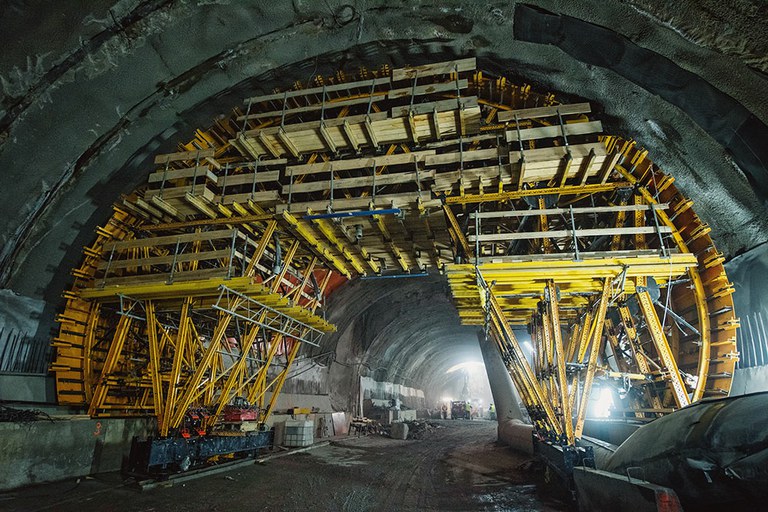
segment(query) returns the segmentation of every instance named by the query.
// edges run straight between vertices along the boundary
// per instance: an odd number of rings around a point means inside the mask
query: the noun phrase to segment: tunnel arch
[[[675,169],[688,194],[700,200],[699,209],[711,223],[727,255],[760,243],[766,230],[761,203],[739,170],[734,171],[724,153],[705,136],[698,137],[694,125],[653,95],[596,67],[562,55],[554,48],[514,39],[514,16],[522,4],[483,8],[458,2],[453,7],[473,28],[468,34],[453,32],[440,7],[422,4],[412,6],[413,17],[408,28],[394,22],[400,7],[379,5],[356,9],[362,17],[340,28],[328,11],[301,4],[263,8],[248,5],[205,4],[199,8],[168,2],[148,2],[134,10],[130,5],[101,3],[88,13],[69,6],[61,20],[68,20],[67,30],[34,39],[7,49],[0,71],[5,71],[2,166],[14,168],[22,161],[14,155],[29,154],[36,173],[17,177],[18,194],[5,203],[2,267],[3,283],[26,296],[43,297],[51,304],[67,283],[52,271],[38,272],[49,263],[55,268],[76,266],[80,246],[87,243],[87,235],[78,235],[80,223],[90,232],[107,210],[110,200],[100,201],[102,176],[126,191],[138,184],[136,173],[146,155],[167,142],[169,134],[205,124],[221,107],[194,120],[179,114],[245,78],[306,57],[282,47],[278,56],[269,43],[293,32],[295,41],[319,34],[321,43],[302,45],[321,55],[327,48],[346,49],[350,42],[387,46],[391,40],[416,41],[422,34],[437,35],[456,53],[468,49],[499,64],[498,72],[519,69],[520,74],[548,89],[579,93],[604,105],[619,131],[644,142],[665,169]],[[747,1],[726,20],[739,30],[714,32],[707,29],[727,23],[716,17],[720,10],[689,9],[695,16],[680,16],[678,11],[639,4],[604,3],[561,6],[532,2],[528,3],[611,30],[668,58],[733,97],[763,122],[768,118],[758,92],[765,86],[759,74],[765,62],[750,56],[763,54],[751,36],[763,30]],[[418,60],[419,47],[405,44],[392,47],[389,55],[399,64]],[[66,139],[42,128],[50,121],[55,125],[90,126],[92,130]],[[81,98],[80,91],[97,100],[76,119],[66,106],[66,97]],[[17,18],[2,17],[6,33],[24,37]],[[39,332],[46,334],[56,306],[47,308]],[[716,214],[722,208],[719,196],[738,206],[723,217]],[[214,19],[231,29],[223,31],[199,30]],[[181,45],[174,33],[197,33],[196,40]],[[45,262],[30,247],[49,246]],[[15,15],[39,17],[37,12],[14,8]],[[722,183],[713,194],[702,183],[712,188],[713,178]],[[654,123],[672,134],[661,138]],[[190,51],[178,52],[170,49],[185,45]],[[147,118],[149,114],[155,131],[148,131]],[[126,91],[120,95],[107,95],[104,91]],[[150,79],[141,67],[154,70]],[[81,204],[79,197],[89,197],[88,204]],[[58,222],[77,217],[77,223]],[[83,19],[81,28],[71,21]],[[92,214],[97,204],[102,213]]]
[[[289,368],[299,351],[299,338],[313,344],[311,333],[333,329],[324,319],[309,315],[301,326],[282,327],[277,338],[261,337],[257,330],[241,331],[236,318],[255,321],[248,296],[255,293],[262,320],[255,323],[266,328],[262,315],[284,315],[283,310],[299,314],[297,306],[303,306],[313,312],[323,302],[322,295],[334,272],[350,277],[354,274],[380,274],[388,268],[399,268],[404,274],[383,274],[382,278],[403,278],[428,267],[441,272],[447,272],[463,323],[482,326],[483,322],[474,301],[482,304],[483,284],[467,296],[468,266],[464,262],[473,257],[465,238],[471,227],[467,221],[473,217],[466,212],[466,204],[518,203],[517,208],[525,206],[527,197],[538,198],[538,203],[527,203],[543,219],[555,202],[547,202],[562,195],[576,195],[576,199],[566,203],[594,214],[593,236],[613,235],[610,251],[634,250],[630,258],[642,258],[649,255],[643,250],[655,248],[669,264],[669,277],[665,276],[666,270],[648,270],[661,284],[669,286],[666,296],[667,305],[672,304],[671,278],[687,270],[694,292],[676,288],[674,301],[683,301],[688,320],[677,320],[700,336],[687,340],[671,353],[663,332],[663,323],[655,332],[651,321],[659,322],[652,304],[639,301],[648,332],[657,348],[661,387],[649,395],[655,399],[653,407],[635,395],[641,413],[660,414],[673,403],[680,407],[689,401],[673,358],[679,358],[680,368],[697,368],[698,379],[689,385],[693,400],[699,400],[705,393],[727,394],[735,356],[732,335],[736,325],[727,280],[722,268],[722,256],[716,251],[708,234],[709,230],[693,212],[687,199],[678,193],[673,181],[647,158],[647,152],[631,141],[600,135],[600,125],[586,116],[591,110],[588,104],[560,104],[554,95],[534,92],[525,84],[511,84],[503,77],[485,76],[475,69],[475,59],[459,59],[454,61],[400,69],[385,66],[376,71],[360,70],[357,79],[349,80],[341,70],[331,77],[316,76],[314,84],[249,100],[245,112],[237,108],[233,118],[218,118],[208,131],[197,130],[193,141],[179,146],[179,152],[157,156],[154,163],[161,167],[149,176],[148,186],[139,188],[115,206],[115,213],[106,227],[96,231],[100,239],[86,251],[86,261],[73,273],[78,280],[68,298],[67,310],[59,318],[62,328],[54,343],[59,349],[59,357],[54,365],[63,389],[59,396],[64,403],[90,403],[90,412],[95,415],[124,414],[128,411],[145,412],[153,405],[163,432],[178,428],[188,406],[213,401],[219,404],[216,413],[211,413],[210,425],[218,416],[232,391],[249,388],[252,379],[261,384],[247,393],[250,401],[258,397],[267,417],[275,399],[264,405],[266,391],[277,393],[284,382]],[[422,325],[435,322],[418,310],[434,311],[449,320],[448,329],[457,317],[445,303],[435,305],[434,294],[419,288],[389,287],[385,296],[397,293],[399,302],[378,305],[375,316],[360,315],[361,326],[352,321],[351,336],[359,338],[360,347],[351,347],[350,351],[361,350],[371,362],[379,358],[386,364],[372,368],[366,359],[352,363],[366,366],[374,376],[407,384],[425,371],[423,363],[430,353],[442,353],[436,347],[440,339],[421,345],[430,330]],[[511,374],[522,391],[529,410],[543,404],[536,382],[523,380],[525,361],[506,323],[523,323],[532,314],[531,293],[511,294],[487,302],[493,304],[494,333],[492,337],[499,344]],[[596,345],[600,345],[610,280],[606,276],[601,299],[591,303],[581,298],[597,294],[592,283],[584,284],[582,276],[572,291],[567,277],[560,285],[566,285],[567,316],[578,308],[597,308],[592,325]],[[524,243],[521,253],[515,243],[505,249],[494,242],[496,235],[483,235],[479,225],[480,208],[475,208],[472,213],[476,221],[474,258],[486,260],[492,273],[495,265],[511,254],[528,254]],[[543,253],[567,251],[570,234],[558,232],[558,226],[568,225],[554,217],[552,236],[528,236],[522,222],[516,227],[524,239],[543,239]],[[623,295],[625,282],[643,298],[646,293],[646,273],[632,274],[632,279],[627,279],[627,270],[636,263],[618,263],[625,268],[612,276],[614,287],[620,282],[619,295]],[[141,352],[145,335],[149,342],[149,367],[120,362],[125,345]],[[375,172],[369,177],[339,177],[338,188],[350,190],[361,189],[334,200],[334,175],[338,171],[371,167]],[[386,168],[411,165],[416,167],[415,176],[400,172],[382,174],[380,187],[387,188],[387,193],[377,198],[390,204],[390,209],[377,209],[376,177]],[[159,375],[163,366],[172,372],[170,380],[184,387],[180,403],[174,403],[176,384],[167,385],[168,407],[162,416],[159,410],[166,378]],[[469,161],[498,158],[498,178],[487,172],[490,167],[470,167],[465,170],[471,181],[465,184],[464,151]],[[634,228],[623,228],[629,221],[622,213],[615,219],[616,229],[605,229],[607,219],[598,220],[598,213],[634,211]],[[211,308],[220,312],[217,325],[210,315],[195,329],[192,313],[209,308],[217,294],[218,299]],[[70,362],[79,346],[82,360],[93,360],[95,367],[80,367],[82,392],[78,391],[77,367]],[[637,335],[629,332],[631,307],[626,305],[619,321],[630,344]],[[368,236],[378,225],[381,239],[370,245],[349,230],[357,227]],[[257,360],[262,359],[268,362],[249,377],[246,368],[251,366],[251,347]],[[148,391],[140,391],[149,368],[155,400],[147,401]],[[571,208],[571,225],[576,263],[580,262],[576,225]],[[462,163],[457,173],[441,167],[437,172],[421,167],[426,165],[443,166],[452,162]],[[449,366],[444,356],[441,367],[431,365],[428,380],[433,380]],[[270,363],[277,354],[286,357],[280,371],[270,374]],[[353,217],[353,223],[337,223],[337,233],[326,224],[326,219]],[[715,329],[715,343],[710,342],[709,319],[716,315],[720,317]],[[644,380],[651,378],[643,357],[635,356]],[[543,298],[554,310],[544,314],[552,318],[558,308],[551,292]],[[607,241],[585,244],[582,239],[582,250],[592,257],[591,251]],[[526,152],[537,155],[553,153],[558,156],[533,157],[533,167],[526,167]],[[595,193],[607,193],[598,200],[621,205],[595,207]],[[560,324],[555,322],[551,332],[544,331],[543,336],[562,336]],[[156,327],[147,327],[146,334],[131,319],[149,321]],[[216,362],[217,354],[236,359],[230,366]],[[195,333],[184,350],[177,349],[188,331]],[[421,179],[435,181],[427,195],[423,195]],[[324,119],[325,111],[341,108],[339,117]],[[546,415],[536,419],[555,424],[553,412],[546,410]],[[379,88],[391,82],[399,82],[407,87],[396,89]],[[319,203],[327,204],[328,214],[314,214],[312,208],[323,208]],[[222,280],[211,283],[194,280],[213,275]],[[498,192],[484,196],[483,186],[498,187]],[[93,351],[102,340],[111,338],[113,344]],[[658,233],[658,243],[637,235]],[[713,310],[707,305],[705,294],[718,301]],[[390,112],[382,111],[380,103],[395,102]],[[166,363],[161,355],[172,350],[186,355],[170,355]],[[623,359],[631,366],[629,359],[616,357],[618,342],[613,342],[614,360]],[[670,233],[672,246],[668,248],[661,233]],[[586,198],[592,198],[592,209],[580,207]],[[621,235],[635,234],[634,242],[622,241]],[[401,314],[407,308],[415,308],[416,317]],[[433,95],[432,103],[421,98],[414,104],[415,97]],[[418,241],[413,232],[426,228],[427,237],[422,233]],[[581,328],[586,333],[590,325],[589,314]],[[449,148],[458,145],[459,149],[435,152],[432,148]],[[502,283],[501,287],[511,287],[512,292],[519,291],[513,283]],[[214,226],[230,227],[230,231],[211,231]],[[721,371],[711,374],[708,368],[716,363]],[[191,279],[192,288],[174,282]],[[540,220],[540,232],[547,232],[546,221]],[[420,72],[428,84],[417,85]],[[315,271],[317,263],[325,264],[327,270]],[[396,214],[395,220],[385,221],[383,215]],[[402,232],[393,236],[390,231],[399,225]],[[554,116],[560,121],[533,121]],[[505,140],[503,153],[499,134],[504,132]],[[561,185],[540,185],[547,181],[559,181]],[[499,225],[495,227],[497,235],[507,229]],[[173,312],[180,300],[181,316]],[[559,357],[564,358],[562,345],[557,345]],[[502,213],[496,217],[526,217]],[[473,346],[471,338],[458,346]],[[574,157],[580,160],[571,170],[570,164]],[[389,151],[377,150],[380,145],[389,145]],[[102,304],[119,304],[119,310],[112,306],[102,308]],[[355,219],[370,218],[364,226]],[[523,131],[518,115],[526,118]],[[155,310],[154,301],[162,302],[162,308]],[[261,259],[266,254],[271,271]],[[533,323],[537,341],[542,336]],[[585,393],[587,397],[591,383],[588,377]],[[369,211],[357,211],[369,202]],[[237,313],[244,304],[249,313]],[[493,208],[483,214],[494,218]],[[634,208],[627,204],[634,193]],[[649,218],[654,220],[656,228],[647,225]],[[476,266],[479,284],[484,279]],[[668,216],[660,212],[669,208],[673,212]],[[688,246],[697,247],[695,258]],[[439,287],[442,281],[432,279],[432,284]],[[652,260],[647,265],[668,264]],[[698,273],[708,273],[703,283]],[[555,251],[548,250],[548,244],[558,246]],[[318,233],[323,233],[325,241],[318,241]],[[306,292],[311,280],[314,292]],[[615,370],[621,373],[622,367],[617,361]],[[637,215],[645,209],[655,213]],[[463,228],[455,219],[463,217]],[[590,357],[589,365],[594,373],[594,363]],[[369,95],[360,91],[370,86]],[[330,182],[323,178],[330,170]],[[472,190],[465,197],[464,186]],[[405,97],[405,106],[396,103]],[[512,129],[506,128],[512,120],[515,124]],[[341,211],[332,209],[341,202]],[[279,308],[275,313],[266,304]],[[465,150],[463,136],[470,145]],[[232,229],[233,225],[242,227],[243,231]],[[485,330],[490,328],[486,315]],[[379,294],[383,288],[379,287],[373,293]],[[686,321],[699,326],[698,331]],[[607,338],[614,336],[609,328]],[[562,360],[559,366],[565,376]],[[664,391],[667,381],[671,388]],[[288,114],[290,123],[284,126]],[[382,308],[392,315],[382,314]],[[226,351],[217,349],[220,343]],[[319,114],[319,121],[311,118]]]

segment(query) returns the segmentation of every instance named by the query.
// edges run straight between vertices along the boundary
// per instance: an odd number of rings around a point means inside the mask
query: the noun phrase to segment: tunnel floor
[[[170,487],[139,491],[117,473],[100,475],[96,478],[42,485],[0,495],[0,510],[26,512],[49,510],[86,512],[91,511],[221,511],[248,510],[321,511],[457,510],[562,511],[567,506],[543,492],[542,473],[530,457],[496,444],[496,423],[488,421],[436,421],[442,427],[427,432],[420,440],[399,441],[377,436],[344,438],[326,446],[259,464],[241,466],[228,472],[207,476]]]

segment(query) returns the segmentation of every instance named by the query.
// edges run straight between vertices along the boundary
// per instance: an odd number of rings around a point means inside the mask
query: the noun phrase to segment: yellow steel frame
[[[325,333],[334,328],[314,313],[320,303],[310,282],[322,271],[321,295],[334,274],[350,278],[392,266],[405,273],[425,264],[418,251],[431,250],[430,264],[446,273],[462,323],[485,326],[489,341],[495,343],[538,428],[572,444],[582,435],[593,384],[622,378],[632,382],[636,417],[653,416],[707,396],[727,394],[736,358],[732,290],[705,226],[667,176],[660,172],[634,142],[590,133],[565,140],[565,127],[588,120],[587,115],[563,116],[553,94],[542,95],[502,78],[491,79],[474,69],[474,58],[419,67],[419,89],[391,96],[386,87],[414,74],[412,69],[364,71],[359,82],[346,83],[343,74],[327,80],[335,92],[318,102],[315,89],[279,95],[250,99],[247,113],[219,122],[209,131],[198,129],[192,141],[155,160],[161,167],[148,186],[123,200],[73,273],[75,280],[54,346],[60,402],[87,405],[92,416],[154,414],[162,436],[181,428],[189,408],[209,406],[204,426],[213,430],[232,397],[243,396],[260,409],[262,422],[268,417],[300,351],[300,343],[280,333],[270,338],[262,325],[272,314],[266,309],[242,330],[231,312],[249,299]],[[375,213],[363,221],[380,235],[358,240],[341,219],[298,218],[294,212],[338,207],[345,212],[374,207],[374,202],[400,208],[404,216],[397,224]],[[651,277],[699,334],[668,337],[645,287]],[[512,324],[531,324],[535,359],[529,364]],[[469,236],[467,217],[472,211],[502,213]],[[519,212],[539,204],[533,219],[538,233],[527,233]],[[580,234],[573,213],[591,209],[596,219]],[[218,309],[222,286],[241,295]],[[615,357],[613,368],[604,358],[606,336]],[[332,197],[336,179],[344,180],[343,197]],[[552,142],[551,129],[562,123],[562,141]],[[377,196],[376,179],[388,183],[386,197]],[[696,373],[696,383],[690,390],[681,373]],[[297,202],[292,185],[304,183],[304,193]],[[514,109],[514,126],[498,116]],[[387,145],[387,153],[367,159],[379,145]],[[610,309],[618,310],[619,324],[606,318]],[[145,359],[140,368],[131,362],[137,352]],[[673,285],[683,275],[691,288]],[[413,108],[435,102],[425,114]],[[338,158],[345,151],[354,151],[358,158]],[[325,79],[317,76],[316,84],[325,92]],[[279,176],[290,176],[290,186],[279,182]],[[590,112],[581,104],[571,112]],[[328,188],[317,185],[329,176]],[[532,240],[512,247],[513,240]],[[403,219],[420,220],[407,226]]]
[[[213,262],[232,271],[235,255],[240,259],[238,277],[229,276],[187,280],[181,278],[185,272],[197,276],[204,253],[200,238],[208,240],[213,237],[201,232],[202,222],[165,224],[162,229],[147,229],[151,236],[136,243],[113,244],[127,256],[118,256],[111,250],[105,271],[139,272],[134,282],[124,278],[117,284],[103,285],[106,280],[97,278],[78,292],[77,299],[89,303],[83,382],[89,402],[89,414],[95,417],[116,415],[153,414],[157,419],[159,434],[165,436],[182,429],[189,408],[206,405],[211,413],[201,425],[210,431],[215,429],[222,412],[233,397],[243,395],[256,399],[261,421],[266,421],[275,403],[264,402],[264,392],[271,388],[276,397],[298,353],[300,341],[278,334],[271,339],[263,361],[255,356],[255,347],[264,330],[261,326],[276,314],[296,319],[309,328],[328,333],[335,328],[314,313],[320,297],[305,293],[319,260],[311,254],[318,246],[309,247],[310,254],[299,259],[300,240],[307,244],[307,234],[288,213],[282,216],[287,228],[302,238],[287,238],[290,245],[280,263],[280,272],[264,280],[255,278],[269,262],[263,262],[280,224],[270,215],[244,215],[236,223],[229,209],[219,208],[226,216],[227,226],[237,225],[247,229],[244,248],[249,249],[248,238],[259,235],[249,243],[256,249],[242,253],[234,252],[236,238],[233,234],[230,250],[218,252],[232,255]],[[270,308],[262,310],[256,323],[246,325],[243,335],[237,337],[238,346],[232,347],[234,315],[230,312],[244,301],[244,296]],[[175,238],[164,233],[190,230],[195,234],[183,236],[192,242],[192,253],[178,257],[178,242],[172,257],[161,245]],[[278,349],[285,344],[290,345],[275,379],[267,383],[268,370],[276,360]],[[172,262],[171,274],[181,279],[172,281],[155,277],[153,266]],[[220,312],[210,308],[220,301],[222,286],[241,294],[230,300]],[[113,332],[106,353],[93,351],[101,331]],[[209,337],[196,318],[215,314]],[[300,279],[286,277],[292,266],[297,266]],[[321,296],[332,274],[326,270],[320,291]],[[137,368],[133,362],[146,353],[146,365]],[[113,328],[110,323],[116,309],[119,314]],[[127,263],[110,265],[124,257]],[[234,208],[242,214],[243,208],[238,205]]]

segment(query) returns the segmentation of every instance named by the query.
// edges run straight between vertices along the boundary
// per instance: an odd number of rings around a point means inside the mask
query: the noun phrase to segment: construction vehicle
[[[451,401],[451,419],[470,419],[470,413],[467,409],[467,401]]]

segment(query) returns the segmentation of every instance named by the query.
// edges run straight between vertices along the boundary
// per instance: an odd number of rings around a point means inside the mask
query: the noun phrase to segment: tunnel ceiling
[[[6,50],[0,58],[3,98],[0,114],[0,163],[6,175],[0,221],[2,283],[20,294],[47,301],[39,331],[46,335],[70,278],[65,270],[76,266],[95,226],[108,216],[113,200],[144,182],[154,153],[172,151],[177,142],[242,100],[245,91],[271,92],[295,81],[307,82],[313,75],[388,63],[399,67],[476,54],[481,68],[511,76],[597,105],[609,130],[633,137],[650,150],[654,160],[676,178],[678,188],[696,201],[696,211],[713,227],[713,235],[727,256],[755,246],[768,239],[765,209],[765,169],[758,151],[751,160],[745,156],[754,140],[741,140],[740,133],[763,134],[768,116],[765,94],[766,79],[764,6],[756,2],[737,2],[726,19],[700,3],[671,8],[644,2],[591,2],[562,6],[555,2],[503,2],[481,5],[471,2],[336,3],[286,2],[264,6],[262,2],[94,2],[85,10],[73,5],[59,6],[54,14],[43,3],[12,1],[0,16]],[[416,362],[423,360],[437,370],[455,363],[439,343],[445,340],[472,353],[471,328],[451,329],[458,321],[446,298],[431,298],[441,285],[431,277],[425,283],[406,283],[406,294],[394,294],[392,283],[354,283],[339,293],[367,312],[353,322],[376,329],[362,360],[371,365],[379,357],[394,362],[386,377],[412,378]],[[395,310],[402,325],[421,325],[424,310],[441,322],[424,330],[428,346],[390,318]],[[675,94],[681,82],[696,85],[688,92],[701,98]],[[730,108],[722,117],[706,109],[720,104]],[[573,41],[587,32],[593,39],[580,46]]]

